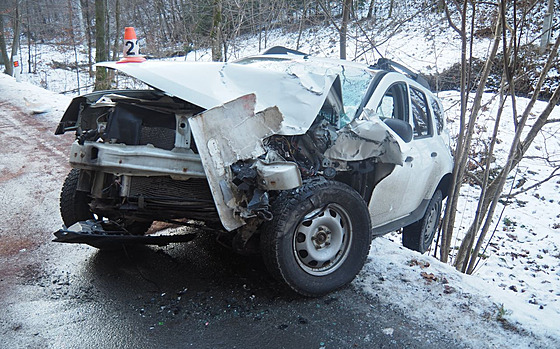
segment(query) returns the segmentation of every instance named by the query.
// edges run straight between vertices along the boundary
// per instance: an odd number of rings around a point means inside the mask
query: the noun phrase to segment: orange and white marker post
[[[13,57],[13,75],[15,78],[17,82],[19,82],[21,81],[20,74],[21,69],[20,65],[19,54],[15,54]]]
[[[134,27],[126,27],[124,35],[124,43],[123,58],[116,63],[140,63],[146,61],[145,57],[139,54],[139,49],[137,37],[135,31]]]

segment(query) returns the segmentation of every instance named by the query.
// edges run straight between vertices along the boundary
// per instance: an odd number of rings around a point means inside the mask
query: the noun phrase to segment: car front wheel
[[[275,278],[284,283],[297,293],[307,296],[320,296],[343,286],[351,282],[363,266],[369,251],[371,240],[371,229],[368,209],[363,199],[354,189],[340,182],[321,180],[313,180],[294,190],[283,192],[277,197],[272,206],[273,220],[264,226],[261,232],[261,251],[267,268]]]
[[[93,219],[94,217],[90,210],[89,205],[90,199],[87,192],[77,191],[80,173],[80,169],[72,169],[67,176],[64,182],[60,196],[60,211],[63,222],[68,227],[79,221],[85,221],[89,219]]]

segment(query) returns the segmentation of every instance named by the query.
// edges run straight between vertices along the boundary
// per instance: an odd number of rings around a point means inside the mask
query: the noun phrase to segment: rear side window
[[[430,97],[431,106],[433,111],[436,123],[436,130],[438,134],[441,134],[443,127],[444,122],[443,115],[443,111],[440,106],[440,105],[437,101],[437,100],[432,97]]]
[[[415,88],[411,87],[410,92],[414,126],[413,129],[415,138],[427,137],[432,135],[431,129],[430,118],[429,110],[427,102],[426,97],[423,92]]]

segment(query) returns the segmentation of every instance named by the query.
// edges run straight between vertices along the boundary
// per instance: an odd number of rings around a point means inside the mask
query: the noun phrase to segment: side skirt
[[[418,221],[423,217],[425,213],[430,200],[424,199],[416,209],[408,215],[404,217],[384,225],[376,227],[372,229],[372,233],[374,237],[383,235],[414,223]]]

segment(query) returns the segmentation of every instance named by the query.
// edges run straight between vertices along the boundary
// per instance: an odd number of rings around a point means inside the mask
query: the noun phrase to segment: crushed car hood
[[[335,67],[307,66],[298,65],[290,66],[283,71],[269,70],[244,64],[209,62],[152,62],[119,64],[115,62],[103,62],[95,65],[120,71],[172,96],[177,97],[206,109],[217,107],[245,95],[252,94],[256,96],[256,111],[262,111],[270,107],[277,107],[284,118],[278,134],[285,135],[303,134],[309,129],[327,97],[328,93],[340,70]]]

